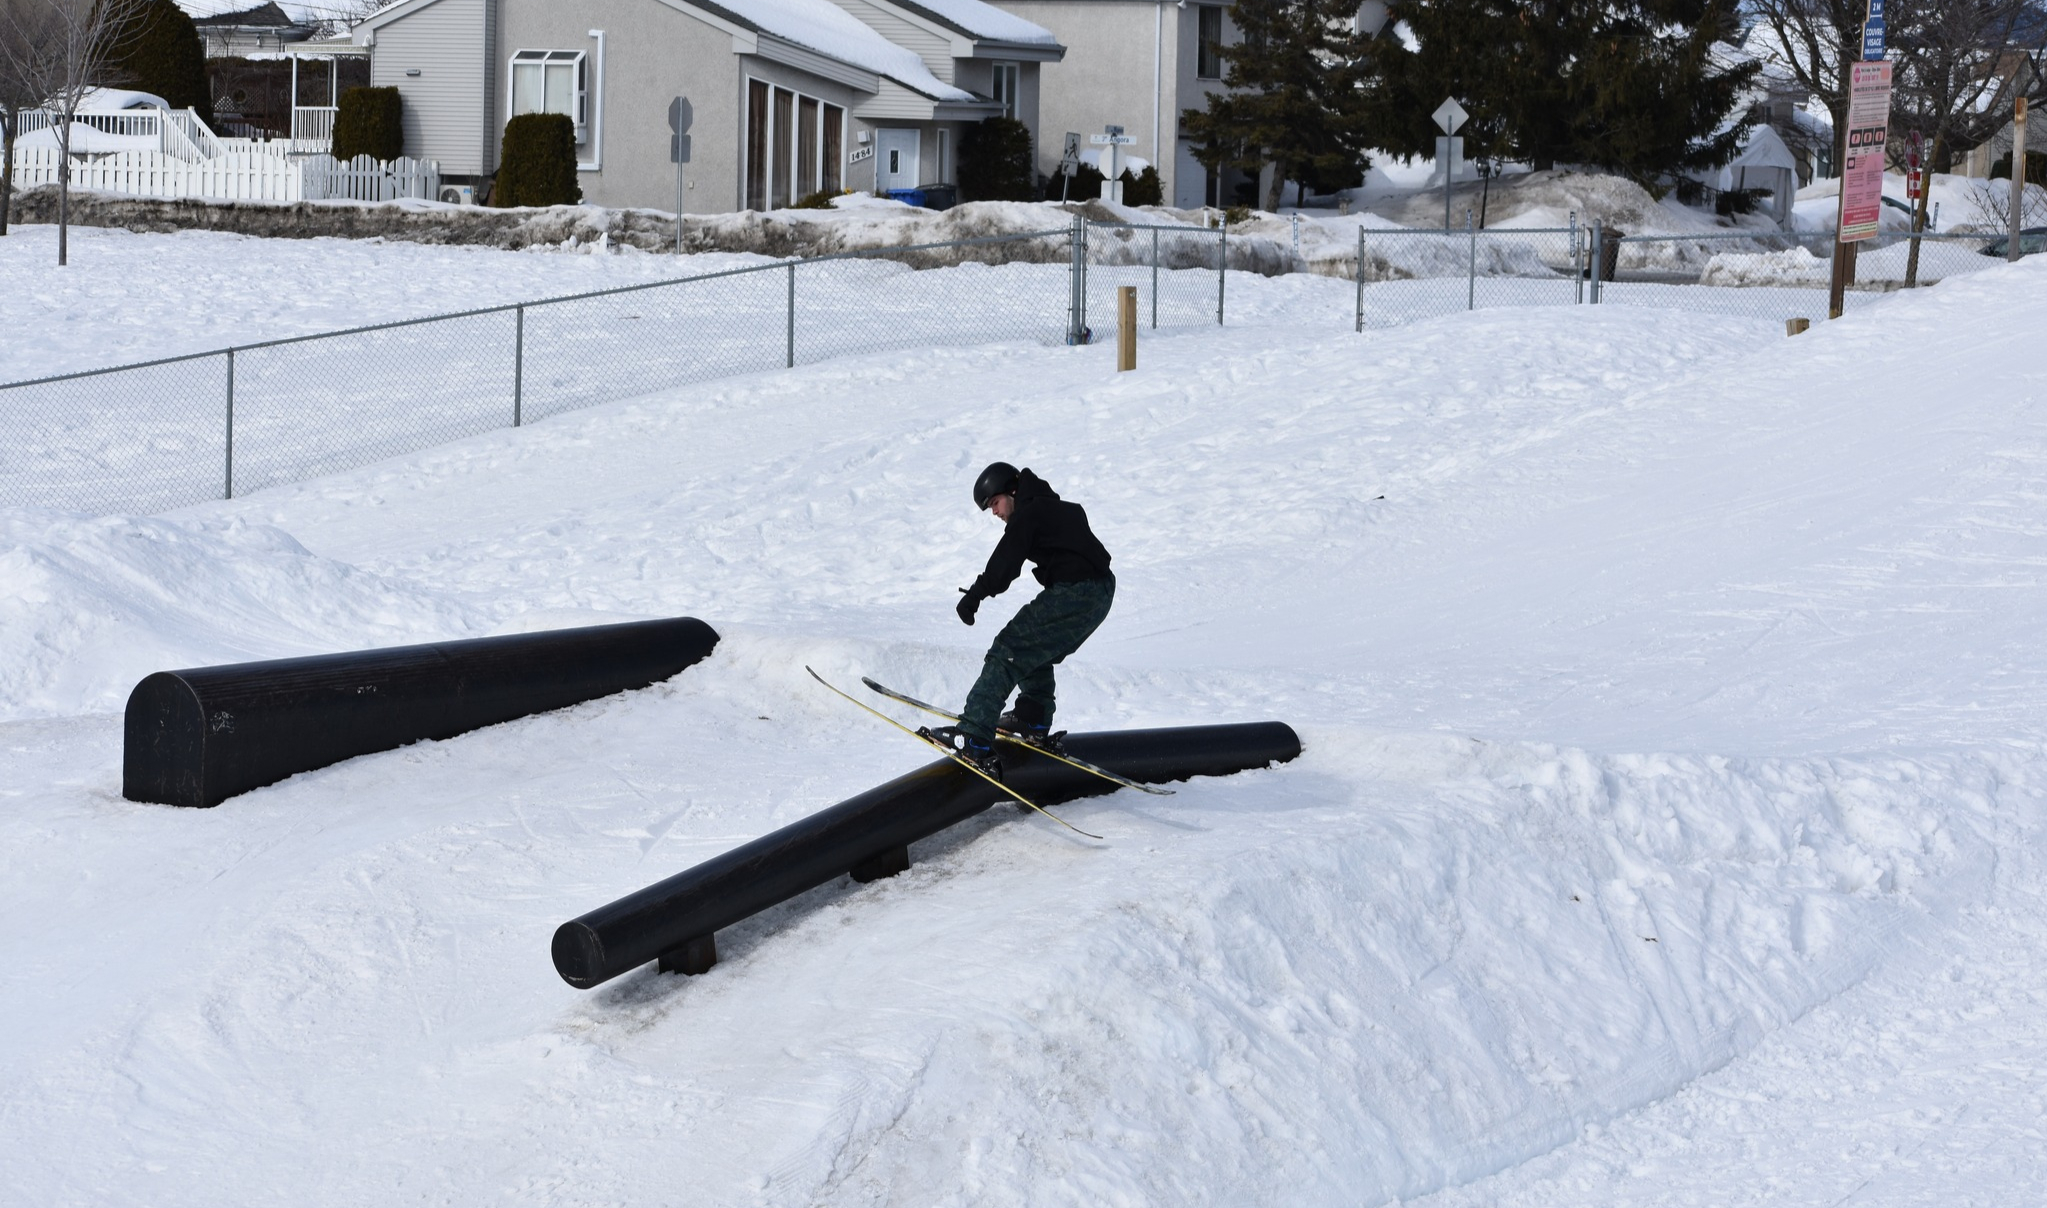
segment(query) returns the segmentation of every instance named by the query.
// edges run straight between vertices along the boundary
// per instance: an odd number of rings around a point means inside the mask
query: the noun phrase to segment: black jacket
[[[1003,593],[1018,576],[1026,559],[1035,564],[1033,575],[1045,586],[1110,576],[1110,555],[1091,531],[1083,507],[1063,500],[1028,468],[1020,472],[1015,495],[1015,507],[983,573],[975,580],[970,593],[981,599]]]

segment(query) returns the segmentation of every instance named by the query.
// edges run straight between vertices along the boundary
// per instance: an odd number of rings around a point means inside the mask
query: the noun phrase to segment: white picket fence
[[[251,151],[235,151],[196,161],[152,151],[123,151],[91,157],[73,156],[70,175],[73,188],[165,199],[188,198],[277,201],[324,200],[390,201],[405,198],[434,198],[438,194],[440,175],[437,162],[402,158],[384,164],[364,154],[345,164],[325,155],[294,157]],[[14,186],[19,189],[58,183],[61,155],[54,147],[16,147],[14,155]]]

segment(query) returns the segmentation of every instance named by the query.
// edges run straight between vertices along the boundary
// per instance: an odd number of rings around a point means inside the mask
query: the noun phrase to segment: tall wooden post
[[[1118,372],[1129,371],[1136,369],[1137,351],[1137,326],[1138,322],[1137,291],[1136,286],[1124,286],[1118,288]]]
[[[2009,225],[2007,256],[2008,262],[2017,262],[2022,256],[2022,238],[2027,166],[2026,142],[2027,102],[2023,95],[2016,98],[2014,115]]]

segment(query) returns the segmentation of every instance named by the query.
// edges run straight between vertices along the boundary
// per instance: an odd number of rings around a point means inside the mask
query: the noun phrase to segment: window
[[[575,125],[577,142],[585,141],[587,124],[586,56],[584,52],[561,50],[520,50],[511,59],[509,115],[514,116],[532,113],[558,113],[570,116]]]
[[[843,177],[844,108],[756,79],[748,79],[746,112],[744,192],[746,208],[757,210],[782,208],[821,189],[838,191]]]
[[[1014,63],[996,62],[992,67],[991,97],[1003,105],[1001,116],[1014,119],[1018,116],[1018,65]]]
[[[1220,50],[1223,43],[1223,8],[1218,5],[1197,5],[1197,78],[1220,80],[1224,73]]]

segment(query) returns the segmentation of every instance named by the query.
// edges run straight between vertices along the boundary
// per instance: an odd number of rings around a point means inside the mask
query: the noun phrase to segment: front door
[[[920,131],[913,129],[879,129],[877,133],[877,191],[914,188],[920,181],[919,152]]]

